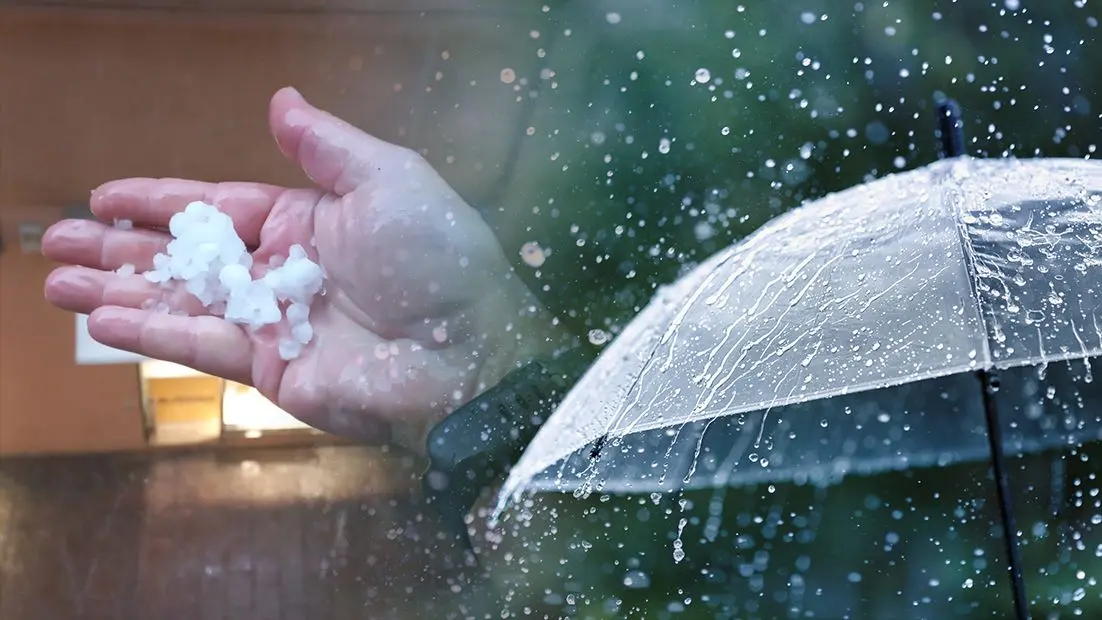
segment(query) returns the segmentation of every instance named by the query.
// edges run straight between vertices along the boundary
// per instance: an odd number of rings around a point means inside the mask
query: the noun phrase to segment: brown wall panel
[[[75,323],[73,315],[54,308],[42,297],[42,282],[54,265],[39,254],[22,254],[19,249],[16,228],[19,221],[45,220],[43,209],[25,210],[12,209],[0,213],[0,230],[5,248],[0,257],[0,455],[34,453],[78,452],[143,448],[144,444],[136,366],[76,366],[75,361]]]

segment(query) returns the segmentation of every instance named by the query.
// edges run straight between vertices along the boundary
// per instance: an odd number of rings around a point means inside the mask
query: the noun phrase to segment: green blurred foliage
[[[677,495],[633,496],[549,494],[532,498],[502,530],[509,532],[489,555],[499,597],[490,597],[482,610],[488,613],[506,599],[514,618],[525,605],[537,611],[535,617],[624,618],[1011,618],[1013,611],[994,488],[985,465],[973,464],[851,477],[835,487],[783,484],[685,492]],[[1102,611],[1098,580],[1102,571],[1097,501],[1076,501],[1098,493],[1101,483],[1093,472],[1102,454],[1096,449],[1076,455],[1046,454],[1011,460],[1026,585],[1035,617],[1097,617]]]
[[[848,5],[805,1],[780,3],[676,2],[672,0],[570,2],[548,7],[543,76],[533,76],[532,135],[522,137],[511,181],[486,209],[511,257],[523,242],[536,241],[553,253],[538,271],[518,261],[518,268],[544,300],[581,330],[622,326],[650,298],[655,286],[671,281],[696,261],[749,234],[764,222],[802,202],[897,170],[924,165],[936,158],[934,100],[942,94],[958,99],[966,112],[970,153],[979,156],[1085,156],[1101,138],[1092,104],[1099,86],[1090,62],[1100,49],[1093,14],[1071,2],[1027,2],[1017,14],[992,4],[923,0]],[[697,81],[699,70],[707,71],[707,81]]]

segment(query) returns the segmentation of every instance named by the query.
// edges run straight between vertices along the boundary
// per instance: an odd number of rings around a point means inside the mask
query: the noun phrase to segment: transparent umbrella
[[[1102,439],[1102,394],[1085,391],[1073,402],[1032,397],[1040,388],[1057,389],[1092,382],[1091,358],[1102,351],[1102,163],[1069,159],[981,160],[958,156],[825,197],[778,218],[747,239],[713,257],[664,290],[618,335],[548,419],[511,472],[501,492],[498,513],[512,500],[530,491],[639,492],[772,481],[827,482],[846,474],[993,458],[1018,615],[1028,617],[1002,453],[1034,452]],[[942,131],[947,152],[960,152],[958,131]]]

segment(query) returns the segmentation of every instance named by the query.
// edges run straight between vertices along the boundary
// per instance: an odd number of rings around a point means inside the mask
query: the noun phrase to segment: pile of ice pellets
[[[304,248],[299,243],[291,246],[287,257],[274,257],[262,277],[254,279],[252,275],[253,257],[234,229],[232,219],[213,205],[195,201],[171,218],[169,228],[172,238],[165,251],[154,256],[153,269],[142,274],[149,281],[170,289],[182,282],[186,291],[198,299],[212,314],[255,330],[267,325],[277,324],[286,317],[290,334],[279,341],[279,352],[284,361],[297,358],[313,337],[313,328],[309,320],[311,302],[316,295],[323,294],[324,270],[309,258]]]

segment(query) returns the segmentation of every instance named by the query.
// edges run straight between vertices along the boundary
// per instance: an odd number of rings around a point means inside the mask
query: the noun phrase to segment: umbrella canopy
[[[1001,408],[1006,452],[1040,450],[1102,438],[1102,393],[1090,390],[1094,372],[1088,359],[1102,351],[1102,163],[1074,159],[980,160],[962,157],[887,177],[807,204],[773,221],[745,241],[719,253],[664,290],[614,340],[538,432],[504,484],[499,511],[509,499],[531,490],[661,491],[681,487],[834,476],[846,473],[989,457],[983,415],[989,400]],[[1002,389],[984,399],[974,372],[1002,369]]]

